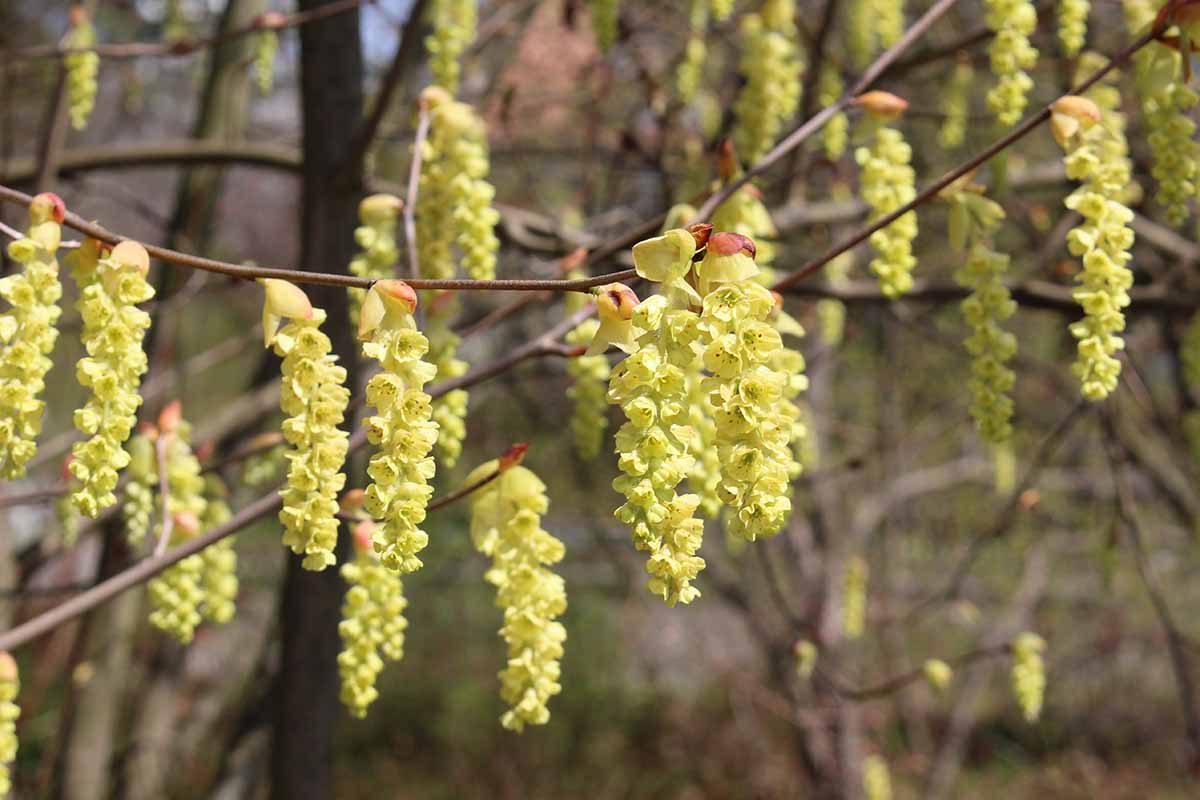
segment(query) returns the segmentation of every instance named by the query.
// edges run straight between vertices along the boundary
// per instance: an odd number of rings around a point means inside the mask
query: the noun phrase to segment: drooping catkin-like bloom
[[[195,630],[203,620],[201,609],[205,599],[204,584],[205,560],[199,552],[180,560],[148,582],[147,588],[151,611],[149,619],[152,625],[184,644],[190,643],[194,636]],[[189,513],[176,515],[173,521],[173,542],[178,544],[195,536],[199,531],[199,522],[195,515]]]
[[[154,296],[154,290],[145,278],[150,262],[146,251],[138,242],[123,241],[95,262],[92,253],[81,253],[72,265],[81,292],[76,304],[83,322],[82,341],[87,354],[77,362],[76,374],[80,384],[91,391],[88,401],[74,415],[75,426],[86,438],[74,444],[69,469],[80,485],[71,500],[81,514],[93,518],[117,501],[114,493],[119,471],[128,464],[129,454],[122,448],[136,422],[136,413],[142,401],[139,392],[141,378],[149,364],[141,342],[151,322],[149,314],[136,307]]]
[[[874,221],[885,217],[911,202],[916,196],[915,173],[910,164],[912,151],[899,130],[886,124],[907,107],[907,102],[883,92],[870,92],[858,99],[857,103],[867,109],[870,123],[874,128],[870,143],[857,149],[855,156],[860,168],[860,191],[863,199],[872,209],[870,220]],[[916,211],[909,211],[886,227],[871,234],[869,241],[875,254],[869,265],[871,272],[877,276],[883,293],[894,300],[912,288],[912,273],[916,266],[916,260],[912,253],[912,243],[919,232]]]
[[[1168,47],[1152,44],[1134,54],[1136,88],[1152,161],[1151,173],[1158,187],[1156,198],[1168,223],[1179,228],[1191,215],[1189,201],[1196,192],[1200,153],[1194,138],[1196,124],[1190,115],[1200,98],[1182,77],[1183,62],[1179,53]],[[1148,2],[1129,2],[1124,5],[1127,26],[1131,32],[1140,32],[1154,20],[1155,6]]]
[[[1126,145],[1118,122],[1102,122],[1100,108],[1091,99],[1069,95],[1056,101],[1051,123],[1056,138],[1067,153],[1065,163],[1068,178],[1083,182],[1065,201],[1066,207],[1080,214],[1084,221],[1067,235],[1070,254],[1081,259],[1083,268],[1073,295],[1086,316],[1069,327],[1078,344],[1078,355],[1072,370],[1079,380],[1084,398],[1100,401],[1116,388],[1121,366],[1114,354],[1125,346],[1120,335],[1125,325],[1123,310],[1130,302],[1128,291],[1134,280],[1128,266],[1134,241],[1133,212],[1122,203],[1131,181]]]
[[[7,797],[12,788],[9,767],[15,761],[19,744],[16,729],[16,722],[20,715],[20,709],[16,702],[20,687],[18,666],[14,658],[7,652],[0,651],[0,797]]]
[[[430,453],[438,437],[431,399],[423,386],[435,376],[437,368],[423,359],[430,343],[417,328],[413,316],[417,300],[412,288],[399,280],[376,282],[365,301],[359,331],[364,355],[378,361],[382,370],[368,381],[366,391],[367,403],[377,412],[366,419],[368,440],[380,449],[371,459],[367,470],[371,480],[364,497],[364,509],[381,523],[373,531],[375,548],[384,566],[402,573],[414,572],[423,565],[417,554],[428,544],[428,535],[418,526],[424,521],[436,467]]]
[[[968,384],[971,394],[970,410],[981,438],[992,444],[1004,443],[1011,435],[1012,400],[1008,395],[1015,381],[1015,374],[1006,364],[1016,354],[1017,344],[1015,336],[1002,328],[1002,323],[1016,312],[1017,306],[1003,280],[1009,264],[1009,257],[992,249],[991,234],[1005,216],[1001,206],[969,187],[951,196],[950,243],[955,250],[966,255],[965,263],[955,274],[955,281],[973,291],[961,304],[963,316],[973,332],[965,341],[966,349],[972,357],[971,376]]]
[[[707,31],[709,8],[708,0],[691,0],[689,12],[689,21],[688,36],[683,55],[675,74],[675,89],[681,101],[688,103],[693,99],[700,82],[707,53],[705,38]]]
[[[476,36],[477,16],[477,0],[435,0],[430,4],[429,19],[433,26],[433,31],[425,40],[434,83],[452,94],[457,94],[461,75],[460,57]]]
[[[985,19],[987,26],[995,35],[989,47],[990,66],[997,83],[987,94],[987,103],[1001,126],[1011,126],[1019,120],[1027,105],[1028,94],[1033,87],[1033,80],[1027,72],[1037,64],[1038,52],[1028,39],[1037,27],[1037,13],[1032,0],[986,0],[988,9]]]
[[[372,545],[374,522],[364,520],[355,527],[354,537],[356,557],[341,567],[341,573],[348,586],[342,605],[342,619],[338,627],[342,648],[337,658],[341,682],[340,699],[354,717],[365,718],[369,705],[379,696],[375,684],[385,660],[400,661],[404,654],[405,633],[408,623],[403,613],[408,603],[403,594],[403,583],[399,573],[381,564]]]
[[[937,692],[945,691],[953,678],[953,670],[946,662],[938,659],[930,659],[925,661],[922,667],[922,674],[928,684]]]
[[[962,145],[965,139],[970,109],[970,102],[972,83],[974,79],[974,69],[969,57],[960,57],[957,62],[941,98],[940,107],[944,119],[938,133],[938,143],[944,148],[953,149]]]
[[[22,271],[0,278],[0,295],[11,307],[0,315],[0,477],[13,478],[24,476],[28,463],[36,453],[36,438],[41,431],[45,402],[40,398],[45,386],[45,377],[54,362],[49,358],[58,337],[56,324],[61,314],[59,303],[62,291],[58,276],[57,252],[66,208],[56,194],[44,193],[34,197],[29,209],[30,224],[24,237],[11,242],[7,249],[9,256],[22,266]]]
[[[863,784],[866,800],[892,800],[892,791],[890,773],[887,763],[881,755],[875,754],[866,757],[863,768]]]
[[[796,479],[803,472],[803,454],[809,438],[809,433],[806,418],[798,403],[798,396],[808,388],[808,379],[804,372],[806,364],[803,355],[797,350],[784,345],[775,353],[769,365],[785,377],[778,409],[782,424],[786,424],[789,429],[789,437],[792,457],[787,466],[789,479]]]
[[[130,460],[127,468],[122,515],[125,525],[125,538],[131,548],[140,547],[150,529],[155,506],[155,486],[157,482],[157,465],[154,444],[146,434],[140,432],[131,438],[126,447]]]
[[[728,530],[733,536],[750,541],[779,532],[791,512],[789,483],[794,461],[790,449],[792,422],[779,407],[789,377],[772,366],[783,343],[779,333],[770,322],[776,303],[772,293],[752,280],[758,271],[753,262],[754,242],[735,233],[716,233],[708,241],[706,256],[699,268],[701,286],[713,288],[705,293],[701,315],[703,362],[711,376],[702,381],[713,408],[723,477],[717,492],[730,511]]]
[[[228,536],[201,551],[205,566],[203,585],[205,601],[201,609],[202,616],[207,620],[216,624],[223,624],[232,619],[236,611],[236,600],[239,589],[239,581],[237,575],[237,553],[235,547],[236,537]],[[207,503],[200,520],[201,531],[207,531],[228,521],[233,516],[227,500],[229,490],[217,475],[210,474],[205,477],[204,497]]]
[[[825,155],[831,161],[838,161],[845,153],[849,139],[849,119],[844,112],[839,111],[829,119],[822,131],[822,139]],[[836,67],[828,63],[821,70],[817,87],[820,105],[824,108],[836,103],[844,91],[844,84]]]
[[[874,0],[846,0],[846,21],[844,27],[846,34],[846,44],[852,66],[860,71],[868,65],[878,50],[877,29],[874,23]]]
[[[430,300],[426,306],[426,328],[429,344],[428,360],[437,370],[436,377],[439,382],[453,379],[464,375],[469,367],[467,362],[457,357],[457,347],[461,338],[450,328],[449,321],[458,307],[457,298],[451,293],[439,293],[433,292],[426,295]],[[455,467],[462,451],[462,444],[466,437],[466,419],[469,403],[469,393],[464,389],[454,389],[433,401],[433,420],[438,425],[436,446],[438,457],[447,468]]]
[[[250,439],[246,446],[251,453],[242,463],[241,482],[246,486],[252,488],[264,487],[276,480],[282,473],[286,460],[285,456],[287,449],[281,433],[277,431],[266,431]]]
[[[842,614],[843,634],[848,639],[856,639],[861,637],[865,629],[867,602],[867,588],[869,569],[866,560],[855,555],[847,560],[843,577]]]
[[[95,47],[96,34],[85,8],[81,5],[72,6],[70,17],[71,28],[62,41],[62,46],[71,51],[63,58],[66,69],[66,89],[69,120],[74,130],[83,130],[94,107],[98,87],[97,78],[100,59],[96,52],[87,48]]]
[[[814,673],[819,655],[818,647],[810,640],[802,640],[795,643],[793,651],[796,661],[796,671],[799,678],[806,681],[810,679]]]
[[[713,18],[718,22],[723,22],[731,16],[734,6],[734,0],[709,0],[709,8]]]
[[[349,271],[356,276],[378,280],[392,277],[399,254],[396,239],[398,220],[403,204],[398,197],[388,194],[374,194],[362,200],[358,209],[360,224],[354,231],[355,240],[361,249],[352,259],[349,265]],[[359,312],[367,290],[351,286],[348,290],[350,302],[350,322],[357,327],[359,321]]]
[[[1020,708],[1027,721],[1033,722],[1038,719],[1042,708],[1046,683],[1045,668],[1042,654],[1046,646],[1045,641],[1035,633],[1025,632],[1016,637],[1011,646],[1013,655],[1012,668],[1012,681],[1014,693]]]
[[[541,725],[549,721],[548,700],[562,690],[559,682],[566,629],[557,619],[567,608],[564,580],[547,567],[560,561],[565,553],[563,543],[540,527],[541,517],[549,507],[544,485],[532,471],[519,465],[506,466],[507,457],[478,466],[465,480],[468,486],[500,470],[499,475],[471,495],[471,537],[477,549],[493,561],[484,578],[497,588],[496,605],[503,609],[504,623],[499,632],[507,644],[507,666],[500,671],[501,697],[511,708],[500,717],[504,728],[521,733],[526,725]]]
[[[705,518],[714,519],[718,517],[723,506],[717,490],[721,483],[721,464],[717,444],[717,430],[710,398],[703,385],[704,374],[702,360],[698,358],[693,360],[686,372],[688,423],[695,433],[694,464],[688,476],[689,485],[700,498],[698,510]]]
[[[905,25],[905,0],[873,0],[872,9],[876,35],[880,46],[886,49],[896,43],[904,33]]]
[[[620,12],[620,0],[589,0],[588,4],[591,15],[591,22],[598,48],[604,53],[609,53],[617,38]]]
[[[746,81],[737,98],[735,108],[737,123],[734,136],[738,151],[747,163],[754,163],[775,144],[785,123],[797,110],[801,94],[802,64],[797,44],[797,35],[793,16],[795,9],[794,4],[780,0],[766,0],[760,14],[748,14],[741,18],[739,35],[742,51],[740,69]]]
[[[640,332],[634,353],[614,367],[609,385],[608,402],[621,406],[626,418],[615,438],[621,475],[613,481],[613,488],[625,496],[627,501],[614,512],[617,519],[630,527],[635,547],[648,553],[646,571],[652,576],[646,587],[672,606],[680,602],[687,604],[700,595],[691,583],[706,564],[696,553],[702,542],[703,522],[694,515],[701,499],[696,494],[678,494],[676,488],[694,468],[695,431],[689,424],[686,371],[696,355],[693,345],[700,335],[697,316],[686,309],[669,309],[665,296],[657,295],[638,305],[631,315],[634,329]]]
[[[572,357],[567,364],[567,371],[573,381],[566,393],[572,404],[572,415],[570,423],[576,450],[582,460],[592,460],[598,456],[608,427],[606,388],[610,375],[610,366],[606,356],[599,355]],[[592,341],[599,327],[598,320],[588,319],[566,335],[566,341],[573,345],[585,345]]]
[[[838,347],[843,342],[846,320],[846,306],[842,301],[834,298],[823,298],[817,301],[815,309],[818,323],[818,329],[822,340],[831,347]],[[825,267],[826,282],[835,289],[847,283],[848,276],[855,259],[853,251],[848,251],[832,259]]]
[[[256,33],[253,44],[253,73],[256,85],[261,95],[269,95],[273,87],[275,60],[279,45],[278,32],[272,28]]]
[[[266,291],[263,326],[265,344],[283,359],[280,408],[288,416],[281,429],[292,449],[286,454],[289,464],[287,482],[282,492],[283,507],[278,517],[284,526],[283,544],[304,557],[302,567],[317,571],[334,564],[338,530],[336,494],[344,487],[345,476],[341,471],[348,449],[348,435],[337,426],[343,421],[350,394],[345,385],[347,371],[336,363],[330,339],[318,328],[326,317],[324,310],[313,307],[302,290],[284,280],[260,279]],[[287,317],[290,321],[280,329],[281,317]]]
[[[1088,19],[1091,4],[1089,0],[1059,0],[1057,17],[1058,25],[1058,35],[1064,54],[1069,57],[1074,57],[1081,51],[1086,40]]]

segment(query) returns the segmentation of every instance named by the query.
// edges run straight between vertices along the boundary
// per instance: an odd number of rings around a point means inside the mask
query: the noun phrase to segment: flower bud
[[[265,293],[262,322],[264,335],[264,346],[269,347],[273,344],[275,337],[283,318],[289,318],[295,320],[312,320],[314,315],[314,309],[307,295],[298,286],[285,280],[268,278],[261,278],[257,281],[264,287]]]
[[[878,119],[888,121],[895,119],[907,110],[909,103],[905,100],[894,94],[884,91],[875,90],[860,95],[854,99],[853,103],[859,106]]]
[[[33,222],[44,222],[51,219],[60,224],[65,220],[66,209],[63,201],[56,193],[44,192],[34,196],[30,206],[30,215]]]

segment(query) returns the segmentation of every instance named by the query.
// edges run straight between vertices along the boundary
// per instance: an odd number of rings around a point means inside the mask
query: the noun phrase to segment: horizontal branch
[[[150,244],[143,243],[148,253],[154,258],[184,267],[206,271],[242,279],[275,278],[302,284],[327,285],[368,289],[376,280],[345,274],[312,272],[282,268],[250,266],[196,256]],[[493,291],[569,291],[585,293],[594,287],[610,283],[631,280],[637,276],[633,269],[574,280],[531,280],[410,279],[405,282],[418,289]],[[112,244],[131,238],[115,233],[87,220],[72,212],[67,212],[64,224],[90,237]],[[6,186],[0,186],[0,200],[28,207],[32,200],[31,196]]]

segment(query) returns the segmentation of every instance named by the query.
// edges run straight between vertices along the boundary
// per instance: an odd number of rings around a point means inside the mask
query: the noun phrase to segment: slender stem
[[[161,431],[155,442],[155,447],[159,484],[160,501],[162,506],[161,532],[153,552],[153,556],[161,556],[166,550],[172,534],[174,522],[170,510],[170,500],[167,448],[171,434],[165,431]]]
[[[403,217],[409,265],[409,276],[414,279],[419,279],[421,274],[415,219],[416,207],[418,203],[423,151],[430,127],[430,111],[423,102],[419,110],[419,117],[414,139],[412,158],[408,182],[405,208]]]

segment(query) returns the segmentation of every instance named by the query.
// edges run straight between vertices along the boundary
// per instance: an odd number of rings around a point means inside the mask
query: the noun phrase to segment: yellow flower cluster
[[[929,659],[922,665],[922,674],[929,685],[937,692],[945,691],[953,678],[953,670],[945,661],[934,659]]]
[[[365,717],[369,706],[378,696],[376,680],[384,665],[384,660],[400,661],[404,654],[405,631],[409,622],[403,617],[407,602],[403,593],[403,583],[398,573],[380,563],[372,547],[372,522],[360,522],[355,531],[356,558],[341,567],[341,573],[348,586],[342,605],[342,619],[338,627],[343,648],[337,658],[341,682],[340,700],[357,719]]]
[[[274,70],[274,64],[279,44],[278,34],[276,30],[270,29],[257,32],[254,41],[253,72],[256,84],[260,94],[265,95],[269,94],[273,88]]]
[[[45,386],[45,377],[52,365],[49,355],[53,350],[58,334],[56,324],[61,314],[59,303],[62,293],[56,257],[65,210],[62,202],[55,194],[45,193],[36,196],[29,208],[30,224],[24,237],[11,242],[7,249],[10,257],[22,266],[22,271],[0,278],[0,297],[12,306],[0,316],[0,477],[13,478],[24,476],[27,465],[36,452],[36,438],[41,430],[45,402],[40,398]]]
[[[846,44],[852,67],[860,70],[866,67],[871,61],[878,49],[877,34],[874,22],[875,18],[874,0],[846,0],[846,21],[844,28],[847,37]]]
[[[1110,112],[1102,122],[1098,104],[1084,97],[1067,96],[1055,102],[1052,124],[1056,137],[1067,153],[1065,163],[1068,178],[1083,182],[1065,201],[1066,207],[1082,215],[1084,221],[1068,234],[1068,248],[1072,255],[1081,258],[1083,268],[1073,295],[1086,316],[1069,327],[1078,342],[1078,355],[1072,370],[1080,382],[1083,395],[1090,400],[1100,401],[1116,388],[1121,366],[1114,354],[1125,346],[1120,334],[1125,326],[1123,308],[1131,302],[1128,293],[1134,279],[1127,265],[1134,240],[1133,212],[1122,203],[1132,181],[1120,116]]]
[[[157,465],[154,444],[147,435],[139,433],[131,438],[126,447],[130,458],[127,470],[122,515],[124,521],[126,542],[133,548],[140,547],[151,527],[155,504],[154,487],[157,481]]]
[[[1031,632],[1021,633],[1011,644],[1013,656],[1012,669],[1013,690],[1019,706],[1027,721],[1033,722],[1038,719],[1042,708],[1046,683],[1045,668],[1042,654],[1046,646],[1045,641],[1039,636]]]
[[[201,608],[201,612],[205,619],[216,624],[225,624],[235,615],[239,583],[237,575],[237,555],[235,547],[236,537],[226,537],[204,549],[201,553],[205,567],[203,582],[205,601]],[[204,497],[207,503],[200,521],[202,531],[207,531],[228,521],[233,516],[227,500],[228,489],[217,475],[208,475],[205,479]]]
[[[495,194],[494,188],[487,178],[490,167],[484,123],[471,107],[464,103],[450,101],[433,104],[429,136],[423,162],[423,179],[429,168],[428,182],[438,184],[444,208],[431,210],[439,217],[435,224],[455,233],[455,242],[462,254],[461,267],[474,280],[488,280],[495,277],[498,242],[494,230],[500,216],[492,205]],[[425,204],[423,195],[418,201],[418,209]]]
[[[598,456],[608,427],[606,388],[610,375],[610,367],[606,356],[578,356],[568,361],[567,370],[573,381],[566,393],[574,405],[570,424],[577,453],[583,460],[592,460]],[[585,345],[593,339],[600,323],[592,318],[584,321],[566,336],[566,342],[575,345]]]
[[[433,490],[429,483],[435,473],[435,463],[430,453],[439,435],[430,398],[423,386],[436,375],[436,367],[423,360],[430,343],[418,329],[412,316],[416,306],[416,294],[402,281],[388,280],[374,284],[364,305],[359,331],[364,355],[378,361],[382,370],[370,379],[366,388],[367,403],[377,412],[366,419],[368,440],[380,448],[367,467],[371,480],[364,497],[364,510],[381,522],[374,532],[375,549],[385,567],[404,573],[413,572],[423,565],[417,554],[428,544],[428,535],[420,529]]]
[[[8,652],[0,651],[0,797],[7,797],[12,789],[9,766],[16,758],[19,744],[16,729],[16,722],[20,715],[20,709],[16,702],[20,687],[18,668],[16,662]]]
[[[443,381],[459,377],[467,372],[468,366],[467,362],[455,356],[460,337],[450,329],[448,316],[457,306],[457,299],[443,295],[434,299],[426,318],[429,341],[429,360],[437,369],[436,379]],[[454,389],[435,400],[433,406],[433,419],[438,425],[437,453],[447,468],[454,467],[462,453],[462,443],[466,436],[465,420],[468,412],[469,394],[465,389]],[[450,301],[439,305],[439,298]]]
[[[941,100],[940,109],[945,117],[938,133],[938,142],[943,148],[952,149],[962,146],[967,131],[972,83],[974,79],[974,69],[969,58],[963,57],[958,60]]]
[[[821,339],[831,347],[838,347],[842,342],[845,334],[846,306],[842,301],[834,298],[824,298],[817,301],[815,308]],[[826,282],[834,289],[846,284],[855,257],[852,251],[848,251],[832,259],[825,267]]]
[[[276,431],[267,431],[252,438],[247,444],[247,449],[255,451],[242,462],[241,481],[245,486],[252,488],[260,488],[277,479],[282,472],[286,460],[285,455],[287,449],[280,433]]]
[[[814,643],[808,640],[800,640],[795,643],[793,651],[796,662],[796,671],[799,678],[806,681],[810,679],[815,671],[819,655],[818,649]]]
[[[965,263],[955,274],[956,282],[973,290],[960,306],[972,333],[964,342],[972,358],[972,376],[969,383],[972,398],[970,410],[980,436],[989,443],[996,444],[1008,440],[1011,435],[1012,400],[1008,395],[1015,381],[1015,373],[1005,365],[1016,354],[1017,344],[1015,335],[1003,329],[1001,323],[1013,315],[1017,308],[1003,279],[1009,265],[1009,257],[991,249],[991,234],[1005,216],[1001,205],[972,190],[964,190],[951,195],[950,239],[952,247],[959,252],[967,251]]]
[[[874,0],[872,7],[875,31],[879,44],[883,48],[889,48],[898,41],[904,32],[905,28],[905,0]]]
[[[430,59],[430,65],[434,83],[452,94],[458,93],[461,70],[459,60],[466,48],[475,39],[477,22],[477,0],[435,0],[430,5],[429,18],[433,26],[433,33],[425,39],[425,43]]]
[[[988,9],[985,19],[987,26],[995,35],[989,47],[990,66],[998,83],[987,93],[987,103],[1002,126],[1011,126],[1019,120],[1027,104],[1027,95],[1033,87],[1033,81],[1027,71],[1036,65],[1038,53],[1028,39],[1037,27],[1037,13],[1032,0],[986,0]]]
[[[695,433],[694,464],[688,476],[689,485],[700,498],[699,513],[710,519],[717,519],[723,505],[717,490],[721,483],[721,463],[717,445],[717,430],[710,398],[703,385],[704,374],[702,359],[696,358],[691,363],[686,372],[687,390],[686,408],[688,412],[687,423]]]
[[[73,129],[83,130],[94,107],[98,85],[97,80],[100,58],[94,50],[88,50],[96,44],[96,34],[86,11],[82,5],[77,5],[72,8],[70,16],[71,28],[62,41],[62,46],[76,52],[70,52],[63,58],[66,69],[66,88],[69,118]]]
[[[616,40],[618,30],[620,6],[620,0],[589,0],[589,7],[591,15],[591,22],[598,46],[602,52],[606,53],[610,51]]]
[[[874,754],[866,758],[863,768],[863,778],[864,792],[866,800],[892,800],[892,791],[890,773],[887,763],[882,756]]]
[[[360,224],[354,231],[355,240],[361,249],[352,259],[349,265],[350,274],[365,278],[383,279],[392,277],[399,257],[399,252],[396,240],[398,217],[403,205],[398,197],[388,194],[374,194],[362,200],[358,209]],[[367,290],[355,287],[348,288],[351,324],[357,326],[359,322],[359,312]]]
[[[746,81],[738,96],[735,107],[737,121],[734,136],[738,151],[747,163],[754,163],[774,145],[786,121],[796,112],[800,101],[802,67],[794,18],[795,4],[784,0],[766,0],[759,14],[748,14],[741,19],[740,30],[742,53],[740,69]]]
[[[871,221],[885,217],[912,201],[916,195],[914,170],[910,165],[912,151],[899,130],[886,124],[890,108],[889,102],[881,105],[888,110],[881,114],[871,109],[881,96],[883,100],[895,99],[901,109],[908,104],[890,95],[883,97],[883,93],[869,93],[876,96],[859,102],[872,114],[869,122],[874,128],[870,144],[857,149],[855,156],[860,168],[860,190],[862,198],[872,210]],[[911,290],[916,260],[912,253],[912,243],[918,232],[916,211],[909,211],[886,227],[871,234],[869,241],[875,254],[870,264],[870,271],[878,277],[882,293],[895,299]]]
[[[709,8],[714,19],[719,22],[725,21],[731,16],[734,6],[734,0],[709,0]]]
[[[205,563],[202,555],[198,553],[189,556],[176,563],[149,582],[147,587],[151,610],[149,617],[151,624],[186,645],[193,639],[196,627],[203,621],[200,609],[205,600],[204,581]],[[175,522],[175,529],[182,529],[195,521],[182,518]],[[189,537],[199,531],[194,525],[184,537]]]
[[[527,725],[542,725],[549,721],[548,699],[562,691],[559,682],[566,630],[557,619],[567,607],[564,580],[547,567],[563,559],[564,545],[540,526],[540,517],[549,507],[544,485],[532,471],[518,465],[505,468],[504,459],[483,464],[467,477],[468,486],[502,469],[501,474],[471,495],[471,536],[478,550],[493,560],[485,580],[497,587],[496,605],[504,610],[504,623],[499,632],[507,644],[507,666],[499,674],[502,698],[511,708],[500,717],[504,728],[520,732]]]
[[[779,408],[789,377],[772,366],[783,344],[779,332],[768,322],[775,308],[775,299],[769,291],[752,281],[751,277],[721,283],[704,297],[701,319],[704,366],[711,375],[702,382],[713,407],[722,472],[718,495],[731,512],[728,528],[731,534],[750,541],[779,532],[791,511],[789,484],[794,462],[789,448],[793,422]],[[712,283],[712,273],[720,274],[720,260],[729,256],[718,251],[745,239],[734,234],[715,234],[708,242],[708,253],[700,268],[702,284]]]
[[[688,37],[683,56],[675,74],[675,83],[678,96],[685,103],[689,103],[694,97],[700,82],[707,53],[705,38],[707,30],[709,11],[708,0],[690,0]]]
[[[1184,79],[1182,73],[1183,62],[1179,53],[1165,46],[1153,44],[1141,49],[1134,55],[1136,87],[1152,160],[1151,174],[1158,186],[1157,201],[1164,210],[1166,219],[1173,227],[1180,227],[1190,215],[1189,201],[1196,192],[1200,155],[1194,136],[1197,127],[1191,115],[1200,98]],[[1149,2],[1125,3],[1125,15],[1128,28],[1135,33],[1144,29],[1154,20],[1155,6]]]
[[[795,479],[802,473],[806,449],[809,443],[809,433],[806,418],[798,403],[798,396],[808,388],[808,379],[804,372],[806,365],[803,355],[798,351],[785,345],[775,352],[770,363],[771,368],[785,377],[778,410],[782,423],[788,426],[792,458],[788,465],[788,479]]]
[[[848,639],[856,639],[861,637],[865,629],[867,602],[867,587],[869,572],[869,566],[863,558],[855,556],[847,560],[843,580],[842,612],[843,634]]]
[[[839,111],[830,118],[822,131],[822,141],[825,154],[828,159],[835,162],[841,159],[845,152],[849,141],[849,117],[843,112]],[[840,99],[845,87],[837,68],[830,63],[821,69],[817,88],[820,106],[825,107],[832,105]]]
[[[1058,36],[1065,55],[1071,57],[1078,55],[1086,41],[1088,17],[1090,12],[1091,0],[1059,0],[1058,7]]]
[[[80,384],[92,391],[88,401],[74,416],[75,426],[86,438],[74,444],[69,470],[80,486],[72,495],[72,503],[81,514],[93,518],[117,501],[114,494],[119,470],[128,465],[129,455],[122,447],[132,431],[142,399],[138,393],[141,379],[149,364],[141,343],[151,321],[148,313],[136,307],[154,296],[154,290],[145,278],[150,263],[146,250],[136,242],[124,241],[100,259],[100,245],[87,243],[77,251],[72,267],[81,292],[76,304],[83,322],[82,341],[87,353],[77,364],[76,373]]]
[[[304,555],[303,568],[317,571],[334,564],[338,530],[336,497],[346,481],[341,469],[348,450],[348,435],[337,426],[343,421],[350,394],[345,385],[347,371],[336,363],[330,339],[319,328],[326,316],[324,311],[313,307],[302,290],[286,281],[262,279],[266,292],[264,307],[264,341],[283,359],[280,407],[288,416],[281,429],[292,449],[288,452],[289,470],[279,518],[285,528],[283,543],[296,553]],[[281,317],[290,319],[280,330]]]

